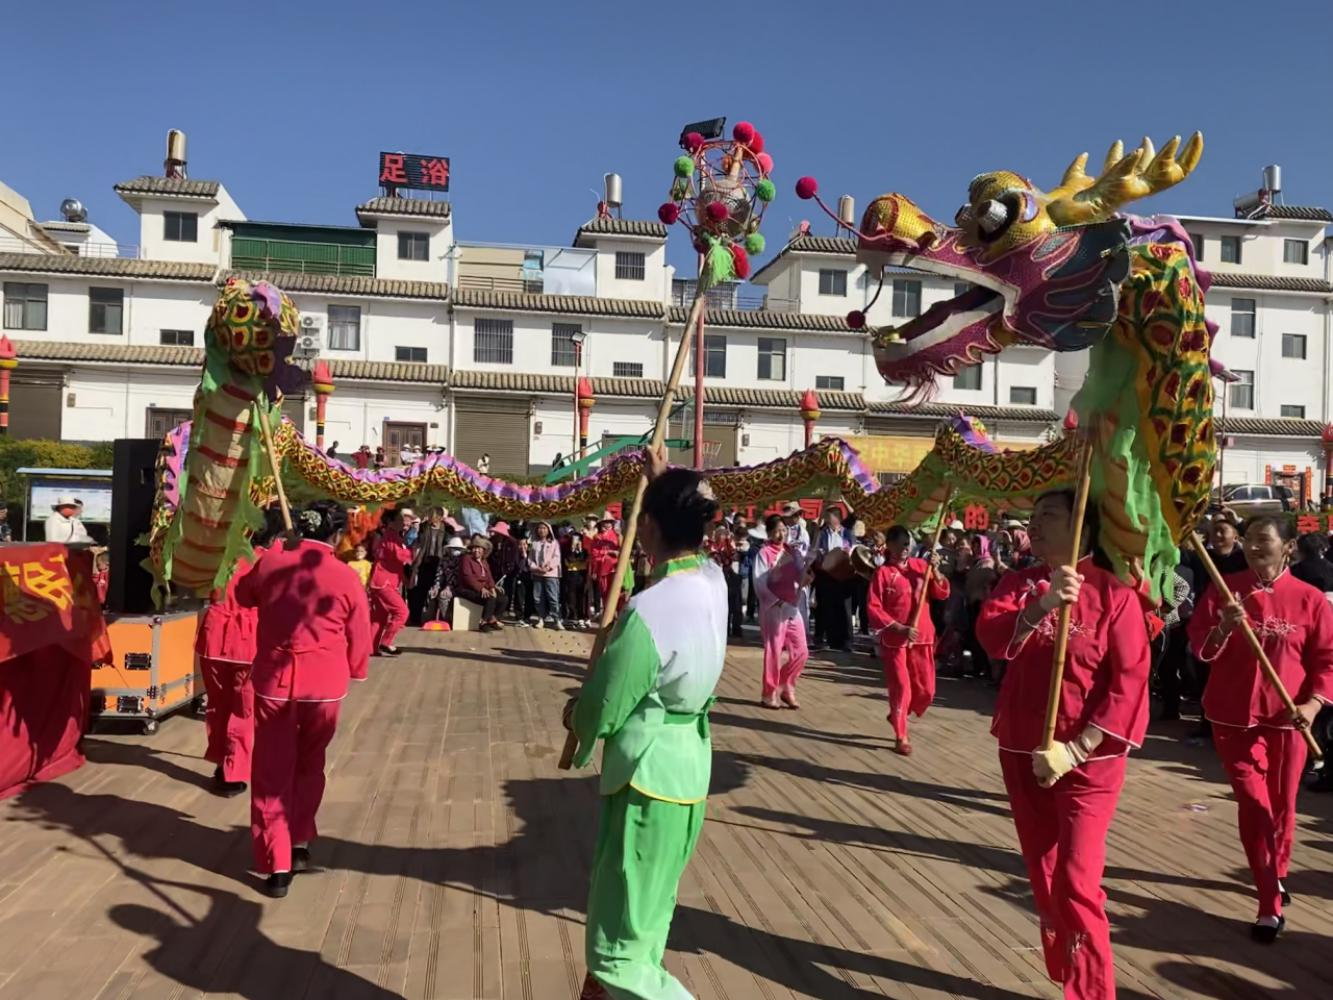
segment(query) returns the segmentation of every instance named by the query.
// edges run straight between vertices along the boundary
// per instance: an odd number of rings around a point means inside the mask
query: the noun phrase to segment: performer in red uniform
[[[887,541],[885,561],[875,572],[871,580],[867,596],[867,609],[870,626],[877,639],[889,701],[888,719],[892,725],[895,737],[894,752],[907,757],[912,751],[907,729],[907,711],[911,698],[908,665],[908,644],[919,635],[909,622],[912,605],[912,584],[904,569],[907,545],[900,542],[896,544],[892,534]]]
[[[367,597],[356,572],[336,557],[334,547],[345,524],[345,514],[333,502],[319,502],[297,515],[302,541],[276,543],[238,584],[235,598],[241,606],[258,609],[257,647],[253,670],[256,724],[252,784],[251,823],[256,871],[266,875],[268,895],[285,897],[294,872],[309,866],[309,845],[316,834],[316,815],[325,789],[325,752],[334,735],[341,701],[347,694],[350,679],[365,680],[371,645]]]
[[[909,639],[907,650],[907,668],[910,685],[908,708],[912,714],[921,717],[933,702],[936,689],[935,652],[936,631],[928,602],[922,609],[919,620],[907,622],[916,630],[916,636]],[[950,583],[939,571],[939,555],[932,551],[926,558],[906,558],[913,538],[905,527],[893,526],[886,535],[886,559],[901,559],[902,570],[911,585],[912,593],[911,615],[915,615],[928,575],[930,580],[928,600],[946,600],[950,595]],[[898,545],[902,545],[902,556],[897,555]]]
[[[1141,744],[1148,723],[1150,658],[1145,607],[1138,593],[1087,557],[1074,566],[1064,565],[1072,549],[1073,491],[1057,491],[1038,499],[1030,527],[1031,549],[1041,565],[1007,573],[982,607],[976,625],[977,639],[991,658],[1008,661],[991,729],[999,744],[1001,766],[1041,925],[1043,949],[1049,976],[1063,984],[1067,1000],[1109,1000],[1115,996],[1113,957],[1102,888],[1107,834],[1123,783],[1128,752]],[[1073,608],[1053,747],[1042,750],[1058,612],[1063,603]],[[1097,536],[1096,513],[1090,509],[1083,534],[1086,544]]]
[[[400,651],[393,643],[408,619],[408,607],[401,593],[406,573],[411,564],[412,555],[402,536],[402,511],[386,510],[381,519],[379,533],[374,545],[372,570],[369,582],[369,599],[372,630],[372,655],[398,656]]]
[[[1287,568],[1294,546],[1294,533],[1288,517],[1258,516],[1245,523],[1244,552],[1248,568],[1224,578],[1237,603],[1223,604],[1215,587],[1208,590],[1190,622],[1188,631],[1192,652],[1211,667],[1202,702],[1204,717],[1212,723],[1215,747],[1229,775],[1238,804],[1239,831],[1258,894],[1258,918],[1250,931],[1255,940],[1271,944],[1286,926],[1281,907],[1290,900],[1285,886],[1295,827],[1295,805],[1306,754],[1301,736],[1245,638],[1237,632],[1241,620],[1248,618],[1276,672],[1308,725],[1333,693],[1333,609],[1321,591],[1293,577]]]
[[[236,603],[236,588],[251,568],[252,561],[242,558],[225,588],[213,591],[198,630],[195,651],[199,656],[201,672],[207,698],[205,759],[215,763],[214,784],[220,794],[230,797],[244,793],[250,778],[254,736],[254,699],[250,673],[255,653],[256,611]]]
[[[591,540],[589,551],[589,572],[596,581],[597,591],[603,607],[607,601],[619,554],[621,539],[614,527],[614,521],[607,517],[599,521],[597,534]]]

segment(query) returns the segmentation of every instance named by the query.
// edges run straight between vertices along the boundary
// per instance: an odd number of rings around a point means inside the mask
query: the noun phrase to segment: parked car
[[[1215,491],[1212,505],[1214,509],[1227,508],[1243,519],[1260,514],[1279,513],[1296,510],[1298,506],[1294,493],[1289,487],[1269,484],[1233,484],[1222,487],[1220,495]]]

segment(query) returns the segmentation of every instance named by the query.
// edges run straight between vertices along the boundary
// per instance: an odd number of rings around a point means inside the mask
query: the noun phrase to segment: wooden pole
[[[604,603],[599,627],[589,659],[588,674],[592,672],[606,645],[616,616],[625,577],[631,561],[633,544],[637,533],[637,522],[648,480],[646,465],[644,472],[640,475],[628,515],[624,519],[624,531],[619,555],[607,599]],[[684,328],[667,385],[660,403],[650,447],[653,452],[661,447],[665,439],[669,416],[688,356],[694,327],[701,324],[706,301],[705,295],[701,291],[696,296]],[[578,744],[577,736],[571,731],[567,735],[558,766],[562,770],[570,769]]]
[[[1057,722],[1064,669],[1066,664],[1069,634],[1073,609],[1072,605],[1065,604],[1060,607],[1056,634],[1052,670],[1045,721],[1043,748],[1049,750],[1053,745]],[[1072,539],[1070,565],[1076,566],[1082,549],[1082,532],[1085,513],[1090,491],[1091,467],[1093,452],[1092,440],[1089,436],[1084,441],[1079,460],[1079,474],[1072,513]]]
[[[918,598],[911,620],[912,628],[918,630],[923,612],[928,602],[928,595],[934,572],[934,565],[927,558],[927,568],[924,580],[922,593]],[[933,556],[938,546],[951,498],[952,490],[946,487],[946,493],[939,509],[939,518],[933,535],[930,553]]]
[[[267,398],[262,390],[255,402],[255,411],[274,478],[285,530],[290,534],[294,530],[290,510],[281,476],[281,467],[267,413]]]
[[[1323,754],[1308,725],[1298,711],[1293,699],[1284,686],[1248,620],[1241,620],[1240,628],[1268,681],[1278,693],[1295,726],[1301,733],[1314,759],[1322,759]],[[1196,533],[1191,530],[1189,538],[1190,547],[1203,565],[1224,604],[1235,603],[1235,597],[1230,590],[1217,567]]]

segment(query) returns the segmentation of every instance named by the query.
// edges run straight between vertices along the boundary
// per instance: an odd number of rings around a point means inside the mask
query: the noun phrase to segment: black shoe
[[[310,852],[309,847],[303,846],[297,846],[292,848],[292,874],[307,872],[310,870],[311,864]]]
[[[1157,721],[1161,722],[1170,721],[1179,721],[1180,715],[1178,707],[1164,707],[1160,711],[1157,717]]]
[[[272,898],[284,898],[287,894],[293,878],[292,872],[278,872],[268,876],[265,886],[265,893]]]
[[[1292,905],[1293,898],[1286,885],[1284,880],[1279,880],[1279,888],[1281,901],[1284,907]]]
[[[215,771],[213,777],[213,784],[215,793],[224,798],[231,798],[245,793],[248,787],[246,782],[240,781],[226,781],[223,777],[221,765]]]
[[[379,649],[379,656],[395,657],[401,655],[401,651],[398,647],[390,646],[381,646]]]
[[[1251,938],[1258,943],[1267,944],[1273,944],[1285,928],[1285,918],[1279,915],[1277,926],[1271,926],[1255,922],[1250,929]]]

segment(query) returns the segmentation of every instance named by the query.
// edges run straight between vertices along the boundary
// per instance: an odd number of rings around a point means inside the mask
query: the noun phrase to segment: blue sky
[[[374,4],[333,0],[265,5],[80,1],[17,5],[5,14],[7,118],[0,140],[0,179],[27,196],[39,218],[55,218],[62,197],[79,197],[95,222],[124,242],[137,242],[133,213],[111,191],[117,180],[160,171],[167,128],[187,131],[191,177],[222,180],[251,219],[355,225],[354,205],[376,194],[376,158],[381,148],[452,156],[456,231],[462,240],[565,244],[592,213],[604,171],[624,175],[627,216],[652,218],[668,187],[681,124],[716,115],[752,120],[765,134],[780,191],[765,228],[774,249],[811,208],[790,193],[798,175],[815,174],[824,194],[854,193],[860,206],[882,191],[901,191],[937,215],[950,219],[974,173],[1006,166],[1052,186],[1072,156],[1087,148],[1097,163],[1111,140],[1204,131],[1205,155],[1195,177],[1142,210],[1227,215],[1234,196],[1257,188],[1263,164],[1281,163],[1289,203],[1333,204],[1333,136],[1328,110],[1333,11],[1324,0],[1153,4],[933,3],[718,5],[716,14],[697,4],[596,3]],[[672,262],[692,269],[687,242],[676,239]]]

